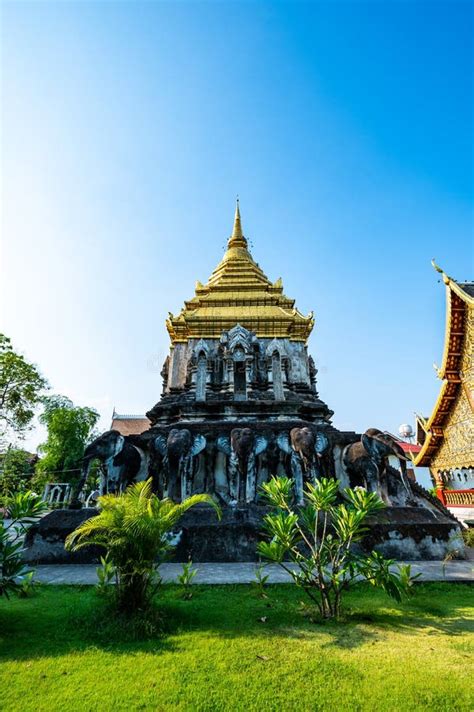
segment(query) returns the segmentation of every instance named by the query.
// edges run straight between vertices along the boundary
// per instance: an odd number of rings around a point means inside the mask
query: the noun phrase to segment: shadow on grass
[[[465,617],[466,608],[474,602],[472,591],[467,585],[441,584],[418,584],[414,597],[401,604],[393,602],[381,592],[361,583],[345,596],[344,619],[339,622],[318,622],[316,615],[304,603],[304,594],[294,586],[272,585],[267,588],[267,598],[261,598],[253,588],[247,585],[223,586],[194,586],[192,600],[183,600],[180,589],[174,585],[163,585],[158,596],[151,628],[117,617],[91,586],[44,586],[32,599],[2,601],[0,607],[0,659],[22,660],[80,652],[95,648],[121,655],[139,652],[161,653],[180,650],[180,636],[205,633],[229,639],[274,637],[300,639],[320,639],[323,648],[355,649],[363,645],[382,641],[391,632],[412,635],[416,633],[458,636],[473,628],[473,621]]]

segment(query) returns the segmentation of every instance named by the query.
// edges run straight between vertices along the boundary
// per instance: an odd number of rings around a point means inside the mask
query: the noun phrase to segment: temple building
[[[471,508],[470,517],[474,518],[474,335],[474,282],[458,282],[451,278],[433,263],[434,267],[441,275],[446,288],[446,326],[444,348],[441,367],[436,369],[441,386],[438,398],[429,419],[417,415],[417,439],[422,448],[415,460],[415,465],[429,467],[434,482],[438,488],[439,498],[450,507]],[[461,508],[455,513],[461,517]]]
[[[324,477],[338,480],[342,498],[346,487],[363,487],[378,494],[387,506],[364,545],[394,558],[443,558],[460,524],[441,503],[409,476],[407,451],[397,437],[370,426],[362,433],[338,430],[332,423],[333,412],[318,396],[315,365],[306,347],[315,321],[312,313],[304,316],[284,293],[281,279],[272,282],[252,257],[242,227],[238,202],[232,230],[225,253],[205,285],[197,282],[194,296],[186,302],[178,315],[169,314],[166,324],[170,339],[170,351],[162,370],[162,392],[157,403],[143,416],[122,415],[114,412],[111,429],[89,444],[84,454],[81,478],[70,506],[78,507],[93,461],[102,462],[100,492],[122,492],[130,483],[150,478],[155,493],[179,502],[196,493],[209,493],[222,507],[222,520],[218,520],[212,507],[204,507],[188,512],[176,534],[178,543],[174,556],[183,561],[255,561],[266,507],[263,485],[276,476],[288,477],[295,506],[303,506],[309,487]]]

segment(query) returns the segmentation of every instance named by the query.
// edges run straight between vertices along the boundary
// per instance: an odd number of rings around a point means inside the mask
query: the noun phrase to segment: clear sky
[[[308,345],[319,367],[319,394],[335,410],[334,424],[342,429],[364,430],[373,426],[394,431],[403,422],[413,422],[413,410],[429,414],[440,386],[431,365],[441,360],[444,332],[445,289],[430,264],[432,256],[453,278],[473,278],[473,149],[472,2],[337,2],[33,2],[2,2],[2,177],[3,277],[2,328],[50,381],[54,390],[101,411],[103,428],[108,429],[113,405],[122,413],[143,413],[160,398],[160,370],[169,344],[164,322],[169,309],[175,314],[193,293],[195,280],[205,281],[221,257],[231,229],[236,193],[240,195],[243,225],[255,258],[272,280],[282,276],[286,292],[304,314],[314,309],[317,323]],[[38,432],[28,442],[38,443]]]

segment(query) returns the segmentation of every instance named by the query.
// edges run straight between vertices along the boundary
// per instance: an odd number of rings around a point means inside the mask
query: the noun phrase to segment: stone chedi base
[[[171,540],[176,547],[169,561],[185,562],[191,559],[194,563],[207,562],[255,562],[258,558],[256,551],[257,543],[261,540],[262,520],[267,508],[257,505],[251,505],[241,508],[224,508],[221,521],[209,507],[200,506],[188,512],[173,533]],[[375,550],[390,558],[401,560],[441,560],[452,547],[453,538],[459,530],[459,524],[453,519],[446,518],[443,514],[423,508],[403,507],[389,507],[368,521],[369,531],[359,547],[364,551]],[[30,564],[77,564],[98,562],[103,551],[93,547],[72,553],[65,550],[64,541],[67,535],[86,519],[97,514],[95,509],[57,510],[46,515],[32,528],[27,536],[24,558]]]

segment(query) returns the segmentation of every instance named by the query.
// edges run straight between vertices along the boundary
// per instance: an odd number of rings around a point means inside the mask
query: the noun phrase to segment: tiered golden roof
[[[223,332],[238,324],[254,332],[261,338],[288,338],[292,341],[306,341],[314,325],[314,320],[312,312],[306,318],[295,308],[295,301],[284,296],[281,278],[272,283],[253,259],[248,249],[248,243],[242,232],[239,204],[237,200],[232,236],[228,240],[227,250],[223,258],[210,277],[206,285],[197,282],[194,297],[187,302],[178,316],[170,315],[166,324],[172,343],[186,342],[190,339],[203,338],[219,338]]]

